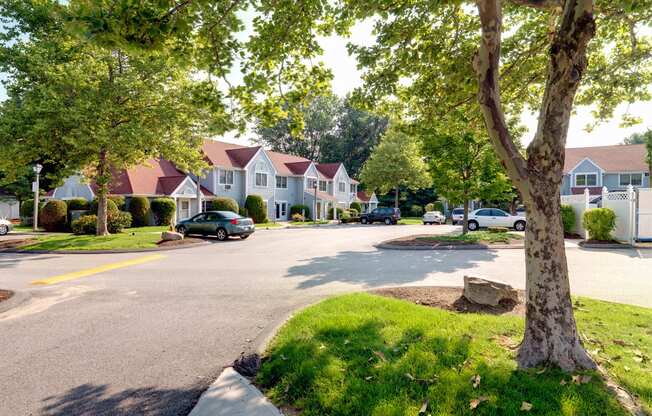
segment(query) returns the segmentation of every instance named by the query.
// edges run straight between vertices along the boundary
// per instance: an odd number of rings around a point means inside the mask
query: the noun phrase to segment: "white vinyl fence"
[[[626,191],[609,192],[606,187],[602,189],[601,207],[612,209],[616,215],[616,227],[613,233],[615,239],[632,243],[636,240],[643,240],[652,239],[652,189],[644,188],[636,190],[630,185]],[[584,194],[578,195],[567,195],[561,197],[561,203],[572,207],[576,215],[576,223],[574,232],[586,238],[588,237],[586,230],[582,226],[582,216],[585,211],[594,207],[590,202],[591,196],[586,188]]]

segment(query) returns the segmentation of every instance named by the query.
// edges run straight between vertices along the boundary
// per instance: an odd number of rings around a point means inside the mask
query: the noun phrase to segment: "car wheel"
[[[386,225],[390,225],[392,224],[392,220],[389,218],[385,218],[384,222]]]
[[[251,235],[249,234],[242,234],[244,235],[240,235],[240,238],[244,240],[248,238]]]
[[[188,231],[185,226],[181,226],[177,227],[177,232],[183,235],[184,237],[188,235]]]
[[[527,224],[523,221],[517,221],[514,225],[515,230],[518,231],[525,231],[526,225]]]
[[[366,224],[368,223],[368,219],[366,217],[362,217],[364,218],[361,218],[361,224]]]
[[[216,230],[216,236],[219,241],[223,241],[227,239],[228,237],[227,231],[223,228],[220,228]]]
[[[0,226],[0,235],[4,235],[8,234],[9,230],[9,227],[7,225],[3,224],[1,225]]]
[[[475,231],[479,228],[479,224],[475,220],[474,222],[473,220],[468,222],[468,229],[471,231]]]

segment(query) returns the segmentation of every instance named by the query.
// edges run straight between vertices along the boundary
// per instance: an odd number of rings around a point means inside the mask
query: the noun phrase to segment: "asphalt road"
[[[464,274],[484,275],[504,280],[520,288],[524,287],[523,250],[477,251],[387,251],[374,249],[373,244],[389,238],[432,231],[443,233],[453,231],[452,226],[357,226],[259,231],[251,238],[161,253],[164,257],[47,286],[30,285],[31,281],[145,257],[145,253],[102,255],[34,255],[0,254],[0,287],[32,292],[32,301],[0,316],[0,415],[186,415],[205,388],[217,377],[223,366],[231,363],[241,352],[249,350],[293,310],[333,294],[397,285],[461,285]],[[567,248],[573,293],[652,307],[651,251],[624,250],[601,252]]]

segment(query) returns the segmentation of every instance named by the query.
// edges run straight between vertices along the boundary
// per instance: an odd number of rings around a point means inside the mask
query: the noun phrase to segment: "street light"
[[[317,209],[317,194],[318,186],[318,182],[317,178],[314,182],[313,186],[314,192],[314,213],[313,222],[316,223],[317,219],[317,214],[318,216]]]
[[[37,231],[38,223],[39,196],[39,179],[40,173],[42,169],[42,165],[38,163],[33,166],[33,170],[36,174],[36,178],[35,182],[31,185],[33,186],[34,198],[33,221],[33,231],[35,232]]]

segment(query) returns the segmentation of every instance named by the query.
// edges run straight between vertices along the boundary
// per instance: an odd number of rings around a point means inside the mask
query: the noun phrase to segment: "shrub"
[[[65,229],[67,221],[67,206],[65,202],[61,200],[51,199],[40,209],[39,216],[39,221],[40,223],[46,231],[61,231]]]
[[[107,214],[110,213],[120,211],[115,203],[115,202],[110,199],[107,199]],[[99,200],[95,199],[90,203],[90,210],[92,214],[97,214],[98,208],[98,201]]]
[[[96,215],[84,215],[78,219],[73,221],[71,225],[72,231],[75,234],[81,235],[82,234],[96,234],[96,225],[97,219]]]
[[[423,215],[423,207],[422,207],[418,205],[412,205],[410,208],[410,216],[417,217],[419,217]]]
[[[150,207],[155,217],[157,225],[167,225],[171,224],[174,214],[176,210],[176,205],[173,199],[165,197],[166,198],[157,198],[152,201]]]
[[[350,209],[344,211],[347,212],[348,210],[348,214],[352,217],[358,217],[360,215],[360,211],[357,210],[353,208],[348,208]]]
[[[244,207],[239,207],[238,214],[244,217],[248,217],[248,213],[246,208]]]
[[[218,211],[230,211],[235,213],[239,213],[239,206],[237,202],[233,198],[225,197],[219,197],[211,201],[211,209]]]
[[[355,209],[359,214],[362,210],[362,207],[360,203],[356,201],[350,204],[350,209]]]
[[[439,201],[437,201],[432,203],[428,203],[425,207],[425,211],[428,212],[434,211],[438,211],[443,213],[445,211],[443,203]]]
[[[34,200],[32,199],[28,199],[21,203],[19,212],[21,217],[28,218],[34,217],[33,216],[34,204]],[[39,208],[40,210],[44,206],[44,202],[40,201]]]
[[[425,205],[425,211],[428,212],[435,211],[435,207],[434,203],[429,203]]]
[[[333,208],[332,207],[328,209],[328,213],[327,216],[329,220],[333,220],[334,218]],[[341,218],[342,216],[343,211],[342,208],[336,207],[335,210],[337,214],[337,218]]]
[[[594,209],[590,209],[584,212],[583,217],[583,227],[588,231],[590,239],[594,240],[607,241],[612,239],[611,233],[616,228],[616,215],[614,211],[608,208],[596,208]]]
[[[305,219],[310,219],[311,217],[310,213],[311,213],[310,207],[306,205],[298,204],[296,205],[292,205],[290,208],[290,215],[297,214],[297,213],[303,215]]]
[[[561,215],[564,232],[568,234],[572,233],[575,225],[576,220],[576,216],[572,206],[568,205],[561,205]]]
[[[268,222],[267,214],[263,200],[259,195],[248,195],[245,202],[245,207],[249,215],[257,225],[259,223],[264,223]]]
[[[107,217],[107,228],[110,233],[117,233],[122,232],[124,228],[128,228],[131,227],[132,221],[132,216],[130,213],[123,211],[116,211],[111,213]]]
[[[144,197],[135,196],[130,199],[129,206],[129,212],[131,213],[133,225],[136,227],[140,227],[148,225],[148,214],[150,207],[149,200]]]
[[[67,209],[68,211],[83,210],[88,210],[90,206],[88,201],[86,199],[80,198],[75,198],[66,201]]]
[[[109,200],[113,201],[119,211],[125,211],[126,204],[125,199],[125,197],[121,195],[109,195],[108,198]]]
[[[301,222],[305,221],[305,217],[303,216],[299,213],[294,213],[296,214],[292,214],[291,217],[292,221],[297,222]]]

